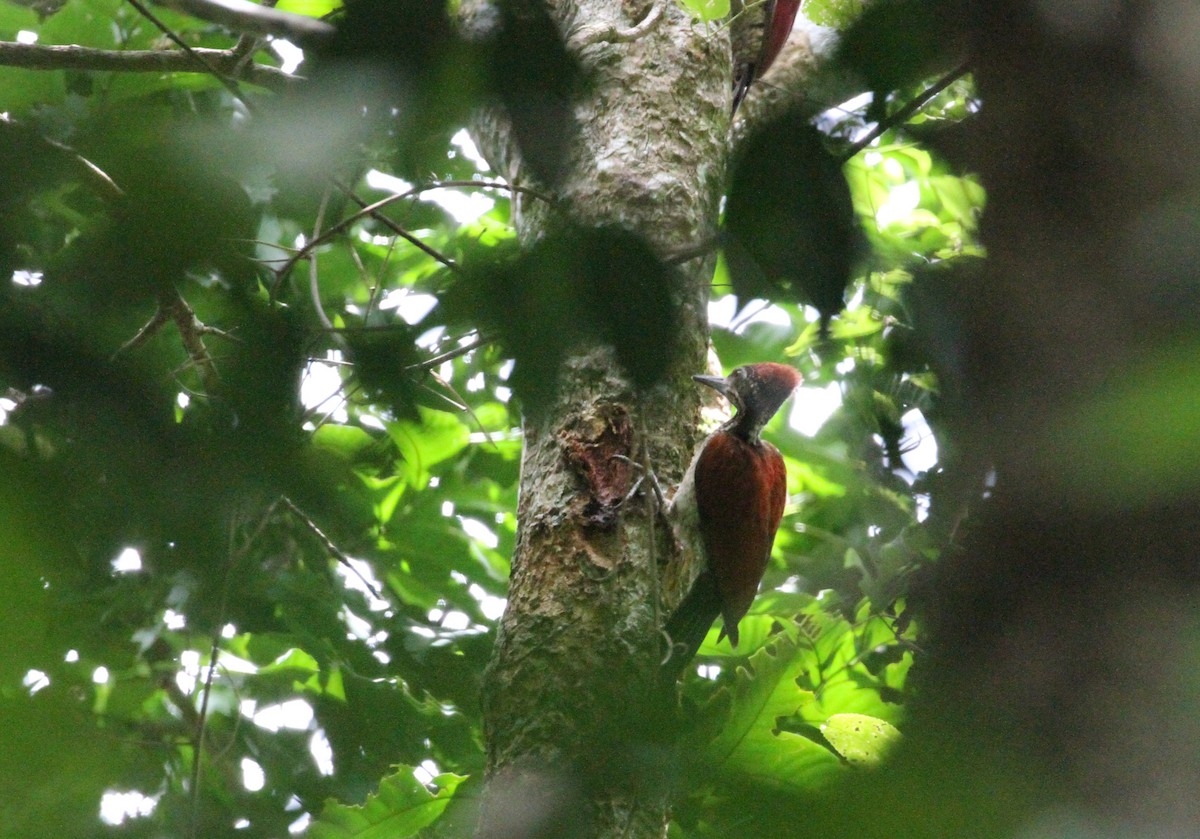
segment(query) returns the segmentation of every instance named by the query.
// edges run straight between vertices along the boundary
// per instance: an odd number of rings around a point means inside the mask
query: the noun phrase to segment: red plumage
[[[733,0],[731,7],[733,12],[732,27],[732,46],[734,65],[734,89],[733,108],[735,112],[753,82],[764,75],[781,51],[792,30],[802,0]]]
[[[696,493],[701,535],[707,551],[707,561],[715,577],[724,621],[722,637],[727,634],[735,647],[738,642],[738,622],[747,612],[756,594],[767,564],[786,501],[786,471],[782,457],[774,446],[764,441],[752,443],[727,432],[719,431],[710,437],[702,451],[695,471]]]
[[[669,619],[666,628],[674,647],[683,647],[681,656],[673,648],[670,669],[680,668],[693,655],[718,614],[725,618],[721,636],[728,635],[733,646],[738,644],[738,624],[750,607],[763,576],[786,501],[786,471],[783,458],[775,447],[759,438],[761,430],[802,380],[798,372],[784,364],[762,363],[735,369],[727,378],[698,376],[693,379],[720,392],[728,398],[738,413],[703,441],[672,501],[671,510],[680,542],[700,554],[705,567],[682,602]]]
[[[801,4],[800,0],[775,0],[771,13],[771,18],[763,45],[762,53],[756,69],[756,76],[760,77],[767,71],[781,51],[793,28],[795,19]]]

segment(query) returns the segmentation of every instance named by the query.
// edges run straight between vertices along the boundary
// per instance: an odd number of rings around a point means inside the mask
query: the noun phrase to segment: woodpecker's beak
[[[695,382],[702,384],[715,390],[723,396],[732,401],[731,396],[731,387],[727,378],[718,376],[698,375],[691,376]]]

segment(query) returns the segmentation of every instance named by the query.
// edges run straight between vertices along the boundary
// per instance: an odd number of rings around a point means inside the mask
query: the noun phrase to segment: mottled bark
[[[644,498],[621,504],[637,473],[615,454],[648,461],[668,486],[679,478],[695,443],[699,394],[687,376],[704,368],[708,335],[706,309],[714,256],[710,254],[682,265],[673,293],[682,326],[682,352],[668,380],[646,393],[632,389],[606,345],[583,346],[562,368],[557,402],[545,413],[526,420],[517,539],[508,605],[485,681],[483,696],[488,772],[480,836],[662,836],[667,822],[664,790],[655,780],[670,752],[659,722],[667,717],[667,698],[652,691],[660,658],[662,612],[680,593],[663,591],[661,573],[674,557],[663,525]],[[648,3],[582,0],[551,4],[569,46],[594,75],[594,90],[576,106],[580,130],[554,211],[534,201],[517,201],[515,218],[522,241],[537,240],[555,211],[586,224],[616,224],[641,233],[664,254],[714,237],[725,173],[731,74],[728,41],[719,29],[694,23],[672,2],[665,2],[660,22],[634,41],[597,39],[597,31],[634,26],[652,10]],[[498,120],[483,126],[484,142],[501,171],[518,182],[524,175]],[[661,747],[647,746],[657,728]]]

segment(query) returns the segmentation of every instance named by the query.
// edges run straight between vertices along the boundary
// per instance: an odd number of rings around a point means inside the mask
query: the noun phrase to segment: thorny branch
[[[169,321],[173,321],[180,335],[181,341],[192,364],[197,370],[206,392],[211,394],[219,387],[220,381],[215,364],[203,340],[204,335],[210,334],[234,340],[233,336],[217,328],[205,325],[197,318],[193,309],[173,286],[159,294],[158,309],[147,323],[129,340],[114,353],[113,358],[142,346],[151,338]]]

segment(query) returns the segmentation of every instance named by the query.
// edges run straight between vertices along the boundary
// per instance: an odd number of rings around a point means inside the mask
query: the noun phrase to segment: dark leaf
[[[837,61],[864,80],[867,89],[879,93],[886,93],[913,85],[929,76],[946,71],[963,60],[966,51],[964,42],[963,3],[959,0],[883,0],[868,6],[858,21],[844,34],[837,52]]]
[[[439,170],[445,158],[446,139],[468,121],[470,110],[479,104],[484,79],[483,58],[478,45],[463,38],[448,16],[446,3],[435,0],[405,0],[383,3],[372,0],[350,0],[346,5],[335,36],[314,56],[313,89],[309,96],[336,111],[348,122],[368,121],[394,144],[400,173],[415,179]]]
[[[511,381],[528,408],[546,403],[556,389],[560,363],[567,350],[584,340],[599,340],[612,346],[623,367],[636,386],[649,386],[661,378],[674,355],[676,343],[671,272],[657,260],[649,246],[638,235],[615,228],[556,231],[525,252],[464,276],[442,299],[448,316],[467,320],[498,336],[507,352],[517,361]]]
[[[791,301],[817,307],[824,324],[844,306],[843,294],[863,238],[839,160],[825,149],[820,133],[798,112],[771,123],[748,140],[735,168],[726,208],[724,245],[734,291],[743,304],[753,297]]]
[[[390,407],[397,415],[418,419],[416,408],[419,398],[419,380],[425,373],[406,369],[422,360],[413,342],[415,337],[410,330],[397,325],[396,328],[352,330],[345,333],[355,371],[356,382],[362,386],[366,396]]]
[[[564,46],[558,29],[544,4],[527,0],[509,0],[500,4],[500,25],[491,42],[491,92],[505,107],[524,161],[538,179],[549,185],[555,185],[563,175],[567,162],[566,155],[576,133],[572,97],[580,83],[581,68]]]

